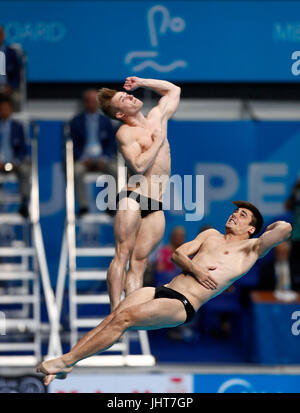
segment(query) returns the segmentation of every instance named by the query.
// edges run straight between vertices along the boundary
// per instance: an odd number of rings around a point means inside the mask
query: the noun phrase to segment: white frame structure
[[[0,297],[0,304],[11,304],[20,303],[27,306],[31,303],[33,304],[33,319],[25,315],[29,312],[28,306],[24,310],[21,318],[6,319],[6,324],[7,328],[18,327],[22,329],[27,328],[33,331],[35,338],[34,343],[27,343],[23,342],[13,343],[1,343],[0,350],[5,352],[12,351],[33,351],[35,355],[21,356],[14,355],[8,356],[0,356],[0,366],[32,366],[37,364],[41,359],[41,330],[40,307],[40,280],[43,288],[50,327],[49,344],[47,357],[50,358],[62,354],[61,344],[59,334],[59,321],[57,307],[54,293],[51,286],[40,223],[39,200],[38,167],[38,144],[37,139],[39,132],[38,126],[32,122],[33,132],[33,138],[31,142],[32,154],[32,158],[31,180],[32,179],[29,215],[29,224],[31,228],[32,242],[32,246],[20,247],[12,247],[0,248],[0,256],[6,256],[22,257],[22,266],[12,266],[6,271],[1,271],[1,279],[10,280],[22,280],[24,284],[33,281],[33,293],[21,295],[8,295]],[[2,221],[16,225],[22,225],[28,221],[17,214],[5,214],[0,216]],[[27,267],[29,257],[33,257],[33,271],[29,271]]]
[[[57,304],[59,313],[61,313],[67,272],[68,266],[69,280],[69,295],[70,315],[71,345],[74,345],[78,339],[78,328],[93,328],[102,321],[101,319],[89,318],[77,318],[77,304],[109,304],[109,298],[108,294],[87,295],[77,294],[76,282],[80,280],[106,280],[106,271],[81,271],[77,269],[77,257],[84,256],[89,257],[96,256],[113,257],[115,249],[111,247],[87,248],[80,248],[76,246],[75,192],[74,183],[74,170],[73,143],[71,139],[66,139],[66,200],[67,216],[61,251],[57,282],[56,295]],[[133,355],[129,354],[129,337],[127,332],[122,336],[121,340],[101,355],[95,356],[79,362],[78,365],[83,366],[153,366],[155,363],[155,358],[151,355],[147,332],[145,331],[138,331],[138,336],[143,354]],[[119,153],[118,158],[118,178],[119,186],[125,183],[125,165],[122,157]],[[106,222],[109,218],[104,214],[89,214],[81,220],[84,221],[102,223]],[[121,355],[107,355],[108,351],[117,352],[121,352]],[[65,130],[65,136],[69,136],[68,126]]]

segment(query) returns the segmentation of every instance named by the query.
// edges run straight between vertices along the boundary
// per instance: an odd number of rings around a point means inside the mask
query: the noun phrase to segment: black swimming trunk
[[[141,217],[143,218],[154,212],[161,210],[163,210],[163,206],[162,202],[144,196],[134,191],[129,190],[125,190],[118,193],[116,200],[117,205],[119,201],[124,198],[130,198],[134,200],[139,204],[141,212]]]
[[[182,324],[185,324],[191,322],[196,312],[195,311],[193,307],[186,297],[182,294],[174,290],[164,286],[158,286],[155,290],[155,294],[154,299],[159,298],[164,298],[177,299],[183,303],[186,311],[187,317],[184,323]]]

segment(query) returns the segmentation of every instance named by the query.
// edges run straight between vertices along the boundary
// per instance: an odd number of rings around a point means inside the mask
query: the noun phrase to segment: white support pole
[[[59,321],[57,307],[54,293],[51,286],[49,273],[47,264],[46,257],[41,229],[39,221],[40,218],[39,203],[38,165],[38,151],[37,140],[36,137],[32,140],[32,180],[31,197],[30,214],[33,227],[33,234],[40,271],[41,277],[46,303],[47,311],[50,323],[50,333],[48,349],[48,356],[50,357],[62,354],[61,344],[59,334]]]
[[[66,229],[65,227],[63,236],[61,253],[58,272],[56,291],[56,299],[59,317],[59,320],[61,315],[63,300],[65,285],[67,269],[68,257],[68,253],[67,234]]]
[[[119,151],[118,154],[118,159],[117,157],[118,163],[118,194],[126,184],[127,179],[126,172],[126,167],[124,159],[121,153]]]
[[[75,205],[74,190],[75,192],[74,183],[74,169],[73,148],[73,144],[72,140],[68,140],[66,144],[66,171],[67,179],[66,186],[67,184],[66,193],[67,221],[67,240],[69,248],[69,269],[72,273],[76,271],[76,254],[75,219]]]
[[[138,330],[139,340],[140,338],[141,347],[143,355],[151,355],[150,346],[147,331],[143,330]]]
[[[75,297],[76,293],[76,281],[74,278],[74,274],[76,271],[76,239],[75,216],[75,203],[74,172],[73,143],[71,139],[68,139],[66,143],[66,176],[67,180],[66,185],[66,198],[67,220],[67,240],[68,250],[69,272],[69,297],[70,312],[69,312],[71,332],[71,347],[77,342],[77,329],[74,323],[77,317],[77,309],[75,300],[70,297]]]

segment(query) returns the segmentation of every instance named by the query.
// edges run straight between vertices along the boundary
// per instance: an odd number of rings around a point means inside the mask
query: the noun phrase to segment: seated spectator
[[[300,175],[294,185],[291,193],[285,204],[286,209],[292,212],[293,216],[292,223],[293,231],[292,229],[291,240],[290,263],[293,280],[293,288],[296,290],[300,290]]]
[[[270,261],[267,262],[261,267],[259,281],[259,290],[273,291],[275,290],[280,291],[294,289],[295,286],[291,272],[290,264],[289,260],[290,248],[290,243],[287,241],[280,244],[274,248],[274,258]]]
[[[175,226],[171,233],[170,242],[168,245],[161,246],[158,250],[155,262],[155,285],[161,285],[170,282],[173,277],[181,272],[181,269],[176,266],[171,260],[172,255],[175,250],[181,245],[185,242],[185,238],[186,234],[185,229],[181,226]]]
[[[2,98],[0,101],[0,173],[4,173],[15,172],[19,181],[21,197],[21,203],[19,213],[24,217],[28,217],[28,203],[30,192],[30,180],[31,168],[29,160],[26,157],[26,144],[23,126],[18,122],[10,118],[13,112],[12,101],[8,98]]]
[[[84,177],[87,172],[100,172],[104,174],[108,174],[114,176],[117,180],[117,170],[116,147],[114,130],[110,120],[105,116],[100,113],[97,100],[97,90],[87,90],[84,94],[84,111],[73,118],[70,123],[70,131],[74,146],[74,162],[75,186],[76,196],[79,208],[78,215],[81,216],[89,211],[88,206],[88,201],[84,181]]]
[[[12,99],[14,105],[17,107],[19,106],[20,97],[20,93],[19,89],[20,87],[21,71],[21,63],[16,51],[11,47],[5,44],[5,32],[3,26],[0,26],[0,51],[4,52],[6,59],[6,76],[0,76],[0,93]]]

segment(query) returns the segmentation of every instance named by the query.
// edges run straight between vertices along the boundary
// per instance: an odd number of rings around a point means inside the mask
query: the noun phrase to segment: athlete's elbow
[[[286,239],[290,237],[292,230],[292,225],[290,223],[283,221],[281,223],[283,230],[284,235],[284,239]]]
[[[171,261],[174,263],[176,262],[176,253],[175,255],[176,252],[177,251],[173,252],[173,253],[171,257]]]
[[[180,97],[181,93],[181,88],[178,86],[174,84],[171,84],[171,85],[168,91],[167,90],[167,95],[169,95],[169,97],[174,97],[172,98],[178,97],[176,98]]]
[[[134,172],[137,174],[144,174],[144,173],[146,170],[145,166],[143,164],[137,163],[134,166]]]
[[[180,256],[180,252],[176,250],[175,250],[172,255],[171,257],[171,261],[176,264],[177,264],[179,256]]]
[[[174,251],[171,257],[172,262],[176,263],[175,264],[180,266],[180,262],[181,263],[186,259],[186,255],[181,251],[180,251],[179,247],[178,249]]]
[[[279,242],[281,242],[289,238],[291,234],[292,230],[292,225],[289,223],[285,221],[277,221],[276,224],[277,225],[276,227],[279,239]]]
[[[174,84],[175,88],[174,90],[179,97],[181,94],[181,88],[179,86],[175,85]]]

